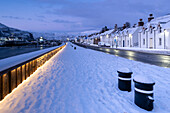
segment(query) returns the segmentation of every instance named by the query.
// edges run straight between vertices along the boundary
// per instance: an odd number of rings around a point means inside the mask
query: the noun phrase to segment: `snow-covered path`
[[[117,87],[117,70],[121,67],[126,67],[130,68],[134,72],[133,76],[137,75],[150,76],[155,80],[156,84],[154,88],[155,92],[154,99],[155,97],[154,109],[152,112],[162,113],[166,113],[170,112],[170,106],[169,108],[170,100],[170,69],[150,65],[134,61],[100,52],[79,47],[75,50],[68,43],[65,49],[57,54],[34,73],[16,89],[2,101],[0,103],[0,113],[5,113],[9,112],[14,113],[48,113],[102,113],[135,113],[148,112],[136,106],[133,101],[134,97],[133,89],[131,93],[120,91]]]

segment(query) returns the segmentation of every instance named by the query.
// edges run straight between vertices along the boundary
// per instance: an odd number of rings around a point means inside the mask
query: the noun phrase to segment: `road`
[[[88,45],[84,45],[76,43],[74,44],[76,44],[82,47],[83,47],[95,50],[100,51],[107,53],[112,54],[116,56],[123,57],[131,60],[138,61],[145,63],[147,63],[153,65],[159,66],[161,67],[170,68],[170,56],[166,55],[162,55],[149,53],[137,52],[136,51],[122,50],[117,49],[102,47],[97,47]]]

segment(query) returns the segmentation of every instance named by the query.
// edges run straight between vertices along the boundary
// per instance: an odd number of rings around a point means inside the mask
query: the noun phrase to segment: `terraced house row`
[[[144,23],[142,19],[139,20],[138,25],[134,25],[133,27],[127,28],[125,24],[122,28],[118,28],[116,23],[114,29],[109,30],[104,32],[105,33],[95,33],[89,36],[81,37],[82,38],[78,37],[75,38],[75,42],[83,43],[93,45],[103,46],[112,47],[136,47],[154,49],[170,49],[170,15],[167,15],[156,18],[154,18],[152,14],[150,14],[146,23]]]

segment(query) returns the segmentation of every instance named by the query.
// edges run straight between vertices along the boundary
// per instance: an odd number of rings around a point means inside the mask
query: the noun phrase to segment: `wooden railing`
[[[59,46],[59,47],[42,54],[39,55],[23,62],[10,66],[10,67],[3,70],[0,70],[0,100],[1,100],[15,88],[21,83],[25,80],[32,74],[37,70],[37,68],[41,66],[53,56],[60,50],[64,47],[66,46],[64,45],[63,45]]]

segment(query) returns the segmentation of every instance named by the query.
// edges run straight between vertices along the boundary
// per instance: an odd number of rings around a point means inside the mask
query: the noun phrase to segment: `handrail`
[[[62,45],[49,48],[45,49],[32,52],[19,55],[10,57],[9,58],[1,59],[0,62],[0,75],[4,74],[5,73],[9,70],[13,69],[22,65],[41,56],[50,52],[50,51],[54,51],[53,50],[58,48],[64,45],[62,43]]]
[[[21,83],[22,83],[22,81],[27,79],[31,74],[37,70],[37,68],[41,66],[47,61],[60,50],[65,46],[63,43],[62,45],[55,47],[45,49],[37,51],[24,54],[15,56],[0,60],[0,100],[1,100],[15,88]]]

